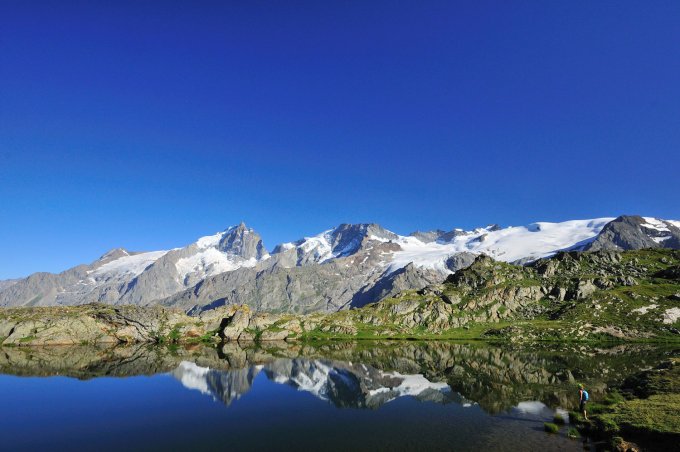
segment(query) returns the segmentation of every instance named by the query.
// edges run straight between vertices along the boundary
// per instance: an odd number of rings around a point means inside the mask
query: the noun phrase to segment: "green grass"
[[[646,399],[638,399],[628,400],[615,405],[612,410],[603,413],[598,416],[599,421],[605,425],[618,430],[622,429],[632,431],[645,432],[655,434],[674,434],[680,436],[680,394],[673,394],[653,395]]]
[[[554,423],[545,422],[544,425],[544,430],[549,433],[555,434],[559,432],[560,428],[559,426]]]
[[[247,328],[243,330],[245,332],[252,335],[254,341],[259,341],[262,334],[263,330],[256,328]]]
[[[624,383],[622,388],[628,392],[624,394],[614,391],[599,404],[592,403],[587,409],[593,416],[593,426],[599,431],[610,437],[621,435],[644,439],[655,438],[667,441],[676,442],[680,441],[680,406],[680,359],[675,358],[668,361],[656,368],[628,378]]]
[[[218,342],[222,340],[218,335],[218,331],[216,330],[214,331],[210,331],[199,337],[191,338],[187,339],[187,343],[213,343]]]
[[[275,332],[280,332],[285,330],[285,329],[275,325],[272,325],[267,328],[266,327],[266,331]]]
[[[183,325],[179,324],[175,325],[168,335],[168,342],[173,343],[174,343],[178,342],[181,338],[180,327]]]

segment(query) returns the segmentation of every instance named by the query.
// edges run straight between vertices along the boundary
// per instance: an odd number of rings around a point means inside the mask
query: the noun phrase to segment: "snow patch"
[[[222,232],[213,235],[207,236],[202,237],[198,239],[196,243],[197,247],[202,249],[219,246],[218,245],[223,236]]]
[[[417,374],[405,375],[398,372],[379,372],[384,377],[390,377],[402,380],[398,386],[391,388],[383,387],[369,391],[369,395],[372,396],[382,393],[389,392],[396,394],[391,400],[399,397],[408,396],[417,396],[429,389],[441,392],[449,392],[450,388],[448,384],[441,382],[432,382],[427,379],[421,374]]]
[[[297,246],[306,254],[312,254],[316,262],[323,262],[334,257],[332,253],[332,248],[330,240],[330,234],[333,230],[328,230],[316,236],[306,238]]]
[[[210,370],[208,367],[202,367],[198,366],[194,363],[187,361],[182,361],[174,372],[173,370],[173,375],[179,379],[183,386],[189,389],[197,390],[203,394],[213,395],[210,390],[209,390],[206,377]]]
[[[494,231],[481,228],[473,232],[458,236],[446,243],[425,243],[414,237],[401,237],[396,241],[403,250],[394,253],[388,271],[392,272],[412,262],[416,266],[430,268],[450,273],[445,264],[447,257],[462,252],[470,252],[476,254],[484,253],[497,260],[511,262],[526,258],[534,260],[552,255],[561,250],[584,244],[593,240],[606,224],[615,218],[600,218],[598,219],[565,221],[560,223],[539,222],[526,226],[506,228]]]
[[[200,279],[245,267],[254,267],[258,261],[254,257],[247,260],[224,253],[215,248],[208,248],[189,257],[180,259],[174,264],[182,282],[190,275],[197,274]]]
[[[642,223],[641,226],[650,229],[656,230],[662,232],[670,232],[666,224],[662,221],[652,217],[643,217],[646,223]]]
[[[149,266],[166,254],[168,251],[156,251],[124,256],[107,263],[90,272],[91,275],[95,277],[109,276],[128,275],[136,276],[140,274]]]
[[[329,377],[331,373],[337,373],[334,369],[326,365],[319,361],[313,361],[313,371],[311,376],[301,373],[297,374],[289,379],[288,381],[284,378],[282,383],[292,382],[297,388],[300,391],[308,392],[323,400],[327,400],[327,384],[330,380]]]

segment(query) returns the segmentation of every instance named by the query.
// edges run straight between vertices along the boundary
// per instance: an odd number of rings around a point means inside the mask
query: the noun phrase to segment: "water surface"
[[[285,450],[289,449],[360,450],[571,450],[596,449],[592,442],[566,438],[566,426],[557,436],[544,433],[542,423],[577,407],[576,382],[585,382],[594,399],[604,396],[608,387],[635,372],[655,365],[675,351],[646,345],[601,347],[539,345],[510,347],[478,343],[392,341],[388,342],[340,342],[312,345],[277,343],[260,347],[253,344],[179,348],[141,346],[106,348],[86,347],[0,348],[0,436],[3,450],[174,450],[188,448],[199,450]]]

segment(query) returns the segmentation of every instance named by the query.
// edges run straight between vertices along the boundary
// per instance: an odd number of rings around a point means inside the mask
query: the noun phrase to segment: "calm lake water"
[[[537,345],[531,346],[500,346],[481,343],[392,341],[388,342],[340,342],[305,346],[279,343],[264,346],[228,344],[217,348],[201,346],[174,349],[147,346],[104,348],[88,347],[0,348],[0,450],[10,450],[372,450],[596,450],[591,441],[568,439],[566,426],[557,436],[543,432],[543,423],[577,406],[576,382],[585,382],[596,401],[612,384],[675,353],[671,350],[646,345],[607,347]]]

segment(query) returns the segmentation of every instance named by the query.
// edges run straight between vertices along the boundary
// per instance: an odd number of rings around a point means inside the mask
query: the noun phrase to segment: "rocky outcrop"
[[[12,345],[18,346],[29,345],[63,345],[132,343],[145,342],[173,342],[189,340],[203,336],[206,332],[198,320],[190,317],[178,310],[171,310],[160,307],[145,308],[134,306],[113,307],[99,304],[73,307],[17,308],[0,311],[0,342],[3,346]]]
[[[462,252],[453,255],[448,258],[445,263],[448,269],[454,272],[469,267],[474,262],[478,255],[472,253],[466,252]]]

